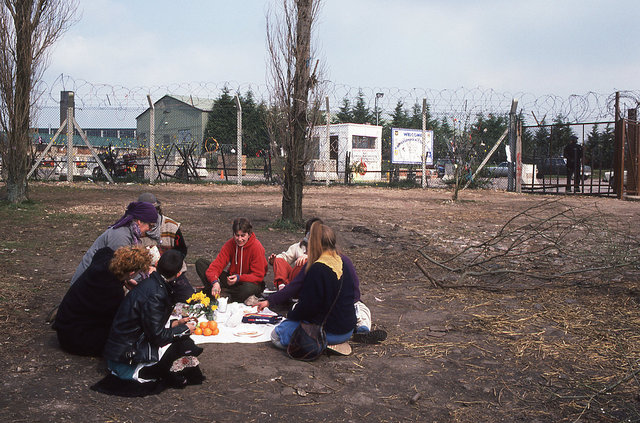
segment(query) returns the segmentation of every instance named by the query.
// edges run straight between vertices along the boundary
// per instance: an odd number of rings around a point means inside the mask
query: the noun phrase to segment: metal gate
[[[541,123],[530,126],[522,126],[519,132],[522,148],[522,183],[521,188],[523,192],[554,194],[567,194],[576,186],[567,177],[568,170],[565,148],[570,142],[572,136],[577,137],[582,157],[578,158],[580,179],[576,191],[584,195],[615,196],[613,177],[615,150],[615,121],[604,122],[564,123],[557,119],[555,123],[549,124]]]

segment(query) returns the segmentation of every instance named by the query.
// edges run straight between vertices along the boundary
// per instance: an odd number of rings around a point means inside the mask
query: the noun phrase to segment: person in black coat
[[[202,377],[196,357],[202,352],[202,348],[196,346],[190,336],[195,329],[195,319],[187,317],[172,321],[170,325],[166,326],[174,306],[171,298],[172,284],[180,274],[183,262],[182,254],[176,250],[169,250],[163,254],[158,262],[157,270],[139,284],[128,294],[116,313],[103,354],[107,361],[107,365],[112,374],[124,381],[131,381],[143,384],[163,381],[172,387],[183,387],[189,383],[201,383]]]
[[[574,188],[576,193],[580,193],[581,171],[581,162],[583,154],[583,147],[577,143],[578,137],[572,135],[570,138],[570,142],[565,146],[563,154],[566,161],[566,170],[567,174],[566,185],[566,192],[571,192],[571,180],[574,176]]]
[[[139,271],[146,274],[150,271],[151,257],[145,247],[139,246],[128,246],[119,248],[115,251],[108,247],[97,250],[89,266],[68,290],[59,306],[53,326],[57,333],[59,343],[64,351],[74,354],[88,356],[101,356],[114,316],[125,296],[124,281],[134,284],[129,279]]]

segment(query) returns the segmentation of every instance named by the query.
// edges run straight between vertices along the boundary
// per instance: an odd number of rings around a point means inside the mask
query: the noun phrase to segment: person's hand
[[[269,302],[268,300],[264,300],[262,301],[261,301],[256,304],[257,308],[257,311],[260,312],[265,308],[266,308],[269,306]]]
[[[197,325],[197,323],[195,319],[191,317],[183,317],[183,318],[173,321],[171,327],[175,327],[179,325],[186,325],[188,328],[191,334],[193,334]]]
[[[228,284],[231,285],[235,284],[238,280],[238,275],[234,275],[236,274],[228,276],[227,281]]]
[[[268,263],[271,265],[273,265],[274,262],[276,257],[276,254],[272,253],[268,258]]]
[[[217,298],[220,294],[221,290],[220,285],[221,284],[217,281],[213,283],[212,288],[212,295]]]
[[[125,286],[128,290],[132,290],[138,283],[136,280],[132,279],[129,279],[124,281]]]
[[[303,254],[296,260],[295,265],[297,266],[301,266],[305,264],[307,260],[307,254]]]

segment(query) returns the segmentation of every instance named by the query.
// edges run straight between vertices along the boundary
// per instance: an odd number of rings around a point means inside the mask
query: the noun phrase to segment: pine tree
[[[359,90],[357,99],[355,104],[351,111],[352,118],[352,122],[355,123],[365,124],[366,123],[375,123],[375,116],[373,116],[366,104],[362,90]]]
[[[245,95],[240,97],[243,115],[243,153],[249,156],[254,156],[260,149],[269,149],[269,137],[266,122],[266,106],[264,103],[256,104],[252,91],[248,90]]]
[[[230,144],[235,145],[237,141],[237,117],[236,106],[233,98],[230,94],[229,88],[224,86],[219,97],[215,100],[205,128],[205,139],[212,138],[216,139],[219,145],[226,144]]]
[[[334,123],[349,123],[353,121],[353,115],[351,111],[351,105],[349,100],[346,96],[343,100],[343,104],[340,108],[338,113],[336,114],[334,120],[333,118]]]

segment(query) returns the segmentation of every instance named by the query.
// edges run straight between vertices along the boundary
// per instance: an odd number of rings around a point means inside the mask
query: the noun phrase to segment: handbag
[[[325,350],[327,346],[326,334],[322,325],[304,322],[300,322],[300,324],[293,333],[289,344],[287,348],[287,354],[291,358],[303,361],[312,361],[317,359]]]
[[[343,279],[341,278],[338,292],[321,325],[313,323],[303,322],[296,328],[292,335],[289,343],[287,347],[287,354],[291,358],[303,361],[315,361],[326,349],[327,345],[326,334],[324,329],[324,325],[341,292]]]

